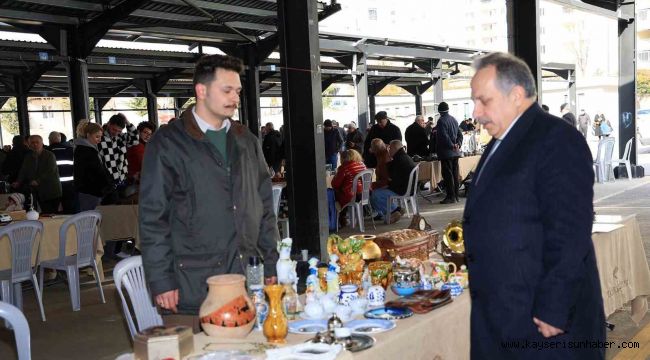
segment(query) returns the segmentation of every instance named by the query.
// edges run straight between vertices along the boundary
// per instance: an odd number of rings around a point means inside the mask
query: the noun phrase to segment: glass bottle
[[[249,261],[246,267],[246,279],[249,295],[252,295],[251,291],[253,287],[259,286],[263,288],[264,282],[264,268],[262,263],[259,257],[255,256],[250,256]]]

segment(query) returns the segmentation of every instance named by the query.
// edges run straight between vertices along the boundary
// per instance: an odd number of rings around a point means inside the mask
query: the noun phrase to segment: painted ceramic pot
[[[375,307],[384,306],[386,296],[386,292],[384,288],[380,285],[374,285],[369,288],[367,295],[368,306]]]
[[[376,261],[368,264],[368,269],[370,274],[372,285],[380,285],[386,290],[392,281],[393,275],[393,270],[392,263],[387,261]]]
[[[248,295],[245,289],[245,279],[244,275],[230,274],[209,277],[206,281],[209,287],[208,294],[201,306],[199,311],[199,315],[202,328],[208,335],[223,338],[244,338],[249,334],[255,324],[256,312],[255,307]]]
[[[358,293],[358,287],[353,284],[341,285],[341,291],[338,298],[338,303],[345,306],[350,306],[353,301],[359,298]]]

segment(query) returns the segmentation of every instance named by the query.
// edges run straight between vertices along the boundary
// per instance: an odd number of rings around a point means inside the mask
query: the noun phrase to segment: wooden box
[[[380,247],[382,254],[382,260],[390,261],[394,260],[398,255],[401,258],[415,258],[424,261],[429,258],[429,253],[434,250],[437,238],[437,232],[433,231],[423,231],[411,229],[403,229],[379,234],[374,241]]]
[[[135,335],[134,340],[134,360],[146,360],[169,359],[180,360],[194,351],[193,337],[192,328],[185,326],[155,326]]]

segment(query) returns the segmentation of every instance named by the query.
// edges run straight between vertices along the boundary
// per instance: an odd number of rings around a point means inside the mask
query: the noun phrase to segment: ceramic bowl
[[[420,289],[420,285],[405,286],[401,286],[393,285],[392,284],[391,289],[396,295],[401,296],[408,296],[414,294],[416,291]]]

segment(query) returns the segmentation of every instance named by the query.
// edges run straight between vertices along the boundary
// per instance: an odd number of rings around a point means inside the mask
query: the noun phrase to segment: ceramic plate
[[[371,336],[360,334],[351,334],[352,341],[352,345],[346,350],[353,352],[357,352],[368,349],[374,345],[375,339]]]
[[[300,319],[316,321],[323,320],[327,321],[330,318],[331,314],[325,314],[320,318],[313,318],[311,317],[304,311],[299,314]],[[359,314],[352,314],[347,317],[347,318],[338,317],[341,318],[341,321],[345,322],[350,320],[357,315],[361,315]]]
[[[367,311],[364,315],[366,318],[373,319],[380,319],[389,320],[402,319],[407,318],[413,315],[413,311],[408,308],[404,307],[382,307]]]
[[[299,334],[315,334],[319,332],[327,330],[327,320],[299,320],[297,321],[293,321],[289,323],[289,332]]]
[[[374,319],[363,319],[359,320],[354,320],[346,323],[344,327],[350,328],[353,333],[368,334],[379,333],[383,332],[388,331],[396,327],[396,323],[392,320]]]

